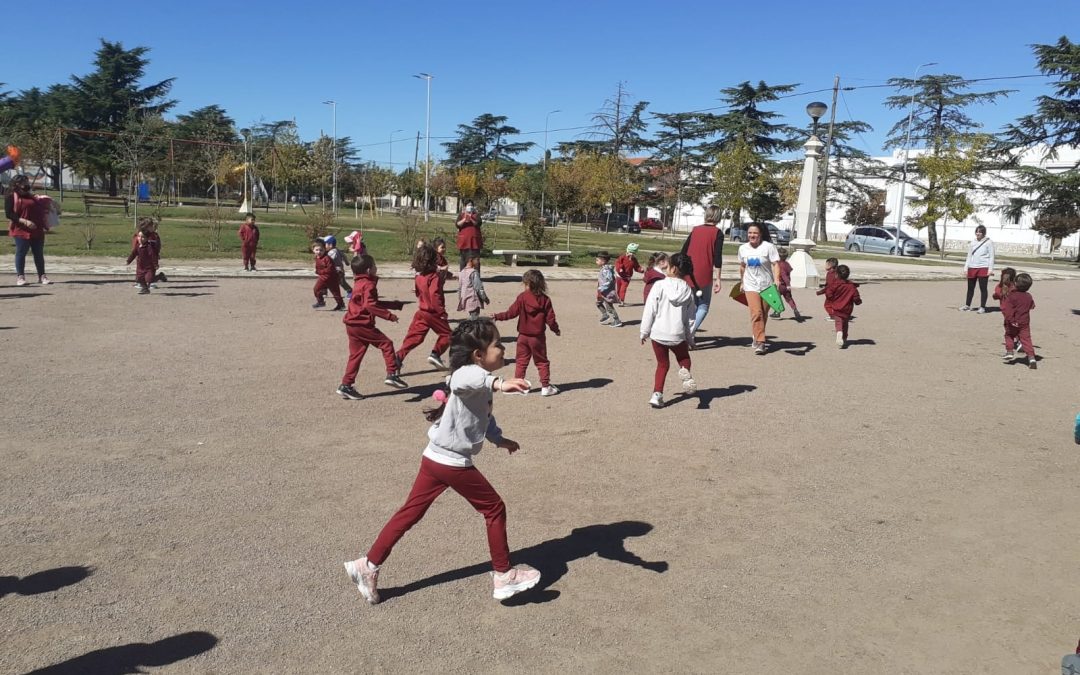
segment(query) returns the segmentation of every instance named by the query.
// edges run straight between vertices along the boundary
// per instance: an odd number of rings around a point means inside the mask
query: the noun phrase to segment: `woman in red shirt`
[[[465,208],[456,223],[457,231],[456,246],[459,252],[459,271],[465,267],[468,261],[473,255],[480,257],[483,246],[483,240],[481,230],[481,219],[472,200],[465,202]]]
[[[28,251],[32,252],[39,283],[46,285],[51,283],[45,273],[43,250],[47,221],[47,216],[44,204],[36,199],[32,193],[30,179],[25,175],[18,175],[11,181],[12,193],[5,197],[5,216],[9,222],[9,235],[15,243],[15,263],[18,287],[25,285],[25,259]]]

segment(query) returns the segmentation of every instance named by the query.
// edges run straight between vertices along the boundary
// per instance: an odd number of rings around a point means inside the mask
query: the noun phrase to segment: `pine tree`
[[[506,142],[507,137],[521,134],[518,128],[506,124],[508,117],[484,113],[473,120],[471,124],[458,124],[457,139],[443,144],[447,151],[447,163],[456,167],[482,165],[492,161],[503,165],[515,164],[514,157],[534,146],[533,142]]]
[[[1054,149],[1064,146],[1080,146],[1080,44],[1074,44],[1063,36],[1054,45],[1034,45],[1033,50],[1037,58],[1037,67],[1043,74],[1059,78],[1055,88],[1055,96],[1038,96],[1036,112],[1022,117],[1014,124],[1006,127],[1005,140],[1014,147],[1030,146],[1039,143],[1048,144],[1052,156]]]

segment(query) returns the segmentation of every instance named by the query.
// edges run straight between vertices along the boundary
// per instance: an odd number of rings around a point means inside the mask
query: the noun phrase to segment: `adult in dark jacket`
[[[692,229],[682,248],[682,253],[689,256],[694,270],[693,278],[700,295],[696,298],[697,306],[692,331],[696,332],[708,313],[712,294],[721,292],[721,273],[724,236],[718,225],[722,211],[717,205],[711,205],[705,209],[705,222]]]
[[[46,277],[43,251],[47,221],[46,204],[36,199],[32,192],[30,180],[26,175],[18,175],[11,182],[12,191],[4,199],[5,218],[10,222],[8,232],[15,245],[15,263],[18,286],[25,285],[25,259],[28,252],[32,252],[39,283],[46,285],[52,282]]]

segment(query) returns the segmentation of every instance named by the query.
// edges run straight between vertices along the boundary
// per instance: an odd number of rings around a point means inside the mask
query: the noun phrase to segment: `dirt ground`
[[[368,354],[357,382],[365,401],[344,401],[333,394],[347,357],[341,314],[309,309],[311,281],[211,279],[171,281],[150,297],[137,297],[128,278],[60,278],[54,287],[0,287],[0,344],[7,362],[0,374],[0,527],[0,671],[120,673],[161,666],[176,672],[413,672],[1052,673],[1080,636],[1080,539],[1076,534],[1080,453],[1071,438],[1080,372],[1076,281],[1037,282],[1033,333],[1042,359],[1037,371],[1000,362],[1001,314],[960,313],[962,281],[866,283],[848,349],[838,351],[818,300],[807,290],[795,296],[811,319],[770,321],[776,352],[753,357],[745,308],[723,297],[707,320],[702,349],[692,354],[700,395],[682,399],[670,374],[666,409],[649,408],[653,355],[638,343],[639,306],[624,309],[625,328],[598,327],[590,282],[553,282],[552,296],[564,333],[548,340],[558,397],[496,395],[497,420],[524,449],[513,457],[488,446],[477,462],[508,503],[512,556],[543,571],[539,589],[503,605],[492,599],[482,519],[459,497],[448,492],[401,542],[381,571],[384,604],[368,607],[348,580],[341,563],[364,552],[411,485],[426,438],[421,406],[442,376],[425,364],[428,341],[405,362],[406,391],[385,388],[378,352]],[[510,282],[488,284],[497,310],[507,306],[521,287]],[[413,301],[409,281],[386,280],[382,296]],[[408,305],[402,323],[383,326],[398,342],[415,305]]]

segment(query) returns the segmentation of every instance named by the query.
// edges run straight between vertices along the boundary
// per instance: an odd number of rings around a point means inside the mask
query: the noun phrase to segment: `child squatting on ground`
[[[416,273],[414,280],[414,288],[418,301],[418,306],[407,332],[397,353],[398,375],[402,364],[409,353],[423,342],[429,330],[434,331],[437,336],[436,342],[427,359],[432,366],[444,370],[446,366],[440,357],[451,344],[451,331],[446,310],[443,285],[444,281],[442,273],[438,271],[436,250],[432,245],[424,243],[414,251],[413,268]]]
[[[149,294],[151,285],[155,279],[157,242],[150,237],[154,223],[153,219],[146,218],[139,221],[139,227],[135,236],[133,248],[127,259],[127,265],[136,260],[136,283],[139,289],[139,294]]]
[[[500,496],[473,463],[473,457],[480,452],[485,439],[513,454],[520,448],[518,443],[503,436],[492,413],[492,391],[526,392],[529,384],[521,379],[504,380],[491,373],[503,365],[504,351],[496,325],[488,319],[462,321],[453,333],[450,349],[449,393],[439,390],[441,405],[426,415],[433,424],[428,431],[429,442],[423,452],[417,477],[404,504],[388,521],[367,553],[358,559],[344,563],[346,571],[365,599],[373,605],[380,601],[377,584],[380,569],[395,545],[410,528],[420,521],[435,499],[449,487],[457,492],[484,516],[493,571],[493,598],[504,600],[535,586],[540,581],[540,572],[527,565],[511,566],[506,531],[506,508]]]
[[[832,311],[828,297],[828,292],[837,281],[836,270],[839,263],[837,258],[829,258],[825,261],[826,273],[825,283],[823,287],[816,291],[816,295],[825,295],[824,308],[826,315],[826,320],[833,321]]]
[[[359,400],[363,397],[354,387],[359,368],[369,346],[375,346],[382,352],[387,372],[384,384],[397,388],[404,388],[408,385],[396,373],[398,367],[392,341],[374,325],[376,317],[396,323],[399,318],[389,310],[400,310],[404,304],[399,301],[382,301],[378,299],[377,285],[378,281],[377,267],[373,258],[365,253],[354,257],[351,263],[355,283],[346,314],[343,318],[349,343],[349,357],[341,383],[336,392],[345,399]]]
[[[1033,282],[1031,276],[1026,273],[1018,273],[1015,278],[1015,285],[1014,290],[1010,291],[1001,303],[1001,307],[1005,322],[1005,334],[1004,339],[1006,352],[1002,358],[1006,363],[1010,363],[1017,358],[1014,349],[1015,341],[1019,340],[1026,355],[1029,369],[1037,369],[1036,360],[1030,329],[1030,312],[1036,307],[1033,298],[1028,292]]]
[[[623,326],[614,305],[619,302],[615,282],[616,275],[613,267],[610,262],[611,256],[606,252],[599,252],[595,260],[599,268],[596,298],[596,305],[601,314],[600,323],[618,328]]]
[[[459,286],[457,311],[468,311],[469,319],[479,319],[480,312],[485,304],[480,295],[482,289],[478,267],[479,263],[479,256],[473,252],[467,257],[465,265],[460,271],[458,276]]]
[[[327,290],[332,294],[336,302],[334,311],[339,311],[345,309],[345,305],[339,289],[339,281],[338,272],[334,265],[333,259],[327,255],[323,242],[315,241],[312,245],[312,251],[315,257],[315,270],[317,277],[313,290],[316,301],[311,307],[316,308],[326,307],[325,297]]]
[[[673,352],[679,365],[678,373],[685,393],[690,394],[696,391],[696,384],[690,372],[691,362],[689,352],[693,344],[693,325],[696,307],[694,293],[683,278],[694,275],[690,257],[680,253],[671,256],[665,270],[665,278],[655,282],[646,299],[641,324],[641,345],[651,339],[653,349],[657,364],[654,377],[653,392],[649,402],[655,409],[663,406],[663,385],[670,367],[669,352]]]
[[[644,274],[644,271],[635,255],[639,248],[639,244],[631,243],[627,245],[625,253],[616,259],[615,270],[617,275],[616,280],[616,291],[620,306],[625,306],[625,298],[627,290],[634,273],[635,272]]]
[[[553,333],[559,337],[561,333],[551,301],[547,294],[547,285],[542,273],[537,270],[529,270],[523,276],[524,291],[520,293],[507,311],[491,316],[497,322],[518,318],[516,347],[515,378],[524,378],[530,359],[534,361],[540,376],[542,397],[558,394],[558,388],[550,384],[550,366],[546,349],[546,328],[550,327]]]
[[[847,265],[838,265],[835,269],[835,278],[831,287],[827,283],[825,291],[826,305],[834,319],[836,331],[836,343],[838,348],[845,348],[848,337],[848,329],[852,314],[854,305],[860,305],[862,301],[858,291],[857,285],[849,281],[850,271]]]
[[[779,265],[780,271],[780,277],[778,281],[778,291],[785,302],[792,308],[794,315],[796,321],[801,321],[801,316],[791,293],[791,280],[792,266],[787,260],[789,256],[789,252],[787,248],[779,248],[780,261]],[[770,314],[774,318],[778,318],[782,315],[778,312],[774,311]]]

